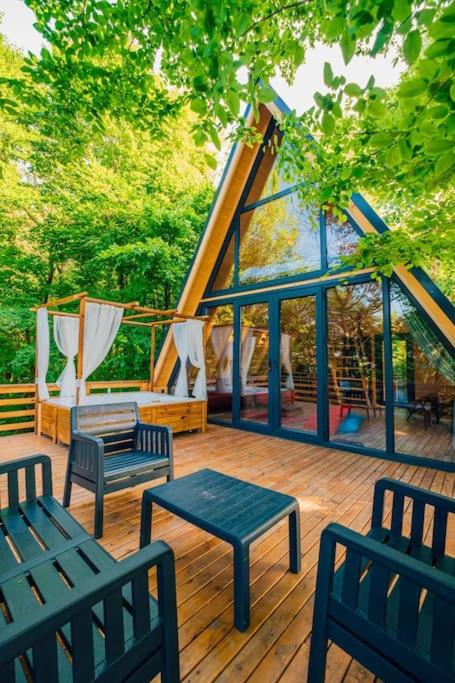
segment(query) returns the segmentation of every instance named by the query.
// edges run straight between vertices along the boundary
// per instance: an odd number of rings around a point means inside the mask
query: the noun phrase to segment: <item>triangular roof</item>
[[[232,147],[215,195],[205,227],[202,233],[180,295],[177,310],[190,315],[195,315],[203,298],[245,186],[249,177],[260,146],[259,144],[250,147],[242,143],[237,143]],[[450,345],[455,348],[455,308],[423,270],[419,268],[407,269],[403,266],[394,267],[395,274],[428,315]],[[382,233],[390,229],[361,194],[355,193],[351,199],[351,203],[347,212],[358,228],[365,234],[373,232]],[[254,125],[264,135],[273,119],[277,120],[291,111],[277,94],[273,101],[265,105],[259,105],[259,121],[254,121],[252,109],[248,107],[244,115],[247,125]],[[156,365],[155,378],[155,386],[165,388],[169,383],[177,358],[171,335],[167,335],[163,345]]]

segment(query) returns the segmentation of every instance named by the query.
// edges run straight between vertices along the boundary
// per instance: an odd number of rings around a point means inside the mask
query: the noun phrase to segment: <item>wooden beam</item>
[[[74,314],[65,312],[57,311],[53,311],[49,310],[48,313],[49,315],[54,316],[64,317],[79,318],[79,314]]]
[[[35,312],[40,308],[48,308],[61,305],[75,301],[87,296],[89,294],[86,292],[81,292],[58,299],[52,300],[46,303],[41,304],[30,309],[30,311]]]
[[[175,311],[174,309],[158,309],[150,307],[135,305],[134,310],[139,314],[157,315],[166,316],[173,315]]]
[[[260,147],[260,143],[249,147],[244,143],[239,143],[235,150],[227,173],[220,188],[208,222],[178,304],[178,312],[188,314],[195,315],[205,291],[231,222]],[[177,359],[177,354],[172,337],[168,335],[163,344],[156,362],[156,385],[167,386]],[[264,104],[259,107],[259,121],[255,122],[253,112],[251,112],[246,124],[255,126],[259,133],[264,135],[271,120],[272,116],[269,110]]]
[[[136,326],[149,327],[154,323],[145,322],[141,322],[133,320],[134,321],[130,321],[126,318],[122,319],[121,324],[125,324],[133,326]]]
[[[114,301],[106,300],[98,298],[86,296],[85,299],[86,302],[95,303],[114,306],[126,309],[131,309],[135,310],[139,302],[133,302],[125,303]]]
[[[156,338],[156,328],[152,326],[151,330],[151,334],[150,357],[150,382],[149,387],[150,391],[153,391],[154,383],[155,356]]]
[[[191,315],[183,313],[175,312],[174,315],[175,318],[180,318],[186,320],[200,320],[205,321],[209,319],[209,316],[203,316]]]
[[[78,351],[77,356],[77,373],[76,375],[78,380],[81,380],[83,373],[83,362],[84,342],[85,320],[86,298],[82,298],[80,301],[80,309],[79,314],[80,318],[79,325]],[[79,405],[80,397],[80,389],[78,385],[76,395],[76,405]]]

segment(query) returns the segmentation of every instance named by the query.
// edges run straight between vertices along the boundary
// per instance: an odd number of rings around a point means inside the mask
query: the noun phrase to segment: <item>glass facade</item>
[[[206,348],[206,366],[207,378],[208,412],[209,417],[228,422],[232,421],[233,371],[233,305],[225,305],[209,309],[208,336]]]
[[[454,462],[455,456],[454,417],[455,395],[455,360],[437,336],[430,324],[418,311],[398,283],[391,283],[391,308],[395,450],[399,453],[409,453]]]
[[[232,424],[283,435],[289,432],[302,439],[364,452],[413,456],[455,464],[455,357],[426,314],[412,300],[395,278],[378,282],[367,275],[344,273],[334,280],[328,269],[343,265],[343,258],[353,253],[361,236],[351,220],[343,221],[330,212],[309,211],[302,203],[295,185],[289,185],[278,168],[274,149],[268,146],[261,154],[244,200],[239,206],[206,296],[217,296],[227,305],[208,307],[211,316],[208,349],[209,416]]]
[[[334,267],[341,264],[343,256],[348,256],[353,253],[358,243],[360,237],[354,227],[350,224],[348,220],[342,221],[335,217],[332,213],[328,212],[326,217],[327,262],[329,267]]]
[[[258,303],[241,307],[241,332],[240,355],[240,419],[251,421],[262,424],[268,424],[269,414],[269,321],[268,303]]]
[[[385,413],[383,399],[382,344],[383,334],[382,285],[375,281],[371,282],[327,289],[328,346],[327,351],[328,371],[329,425],[329,437],[333,441],[381,450],[385,449]]]
[[[290,187],[295,184],[295,180],[288,175],[278,162],[281,146],[286,144],[282,135],[276,126],[269,139],[269,141],[260,152],[260,159],[244,205],[250,205],[260,200],[276,194]]]
[[[319,225],[318,212],[311,212],[303,206],[297,193],[293,193],[264,204],[251,211],[241,212],[240,219],[239,280],[239,285],[276,279],[318,270],[321,266]]]
[[[315,296],[309,296],[287,299],[280,302],[280,427],[287,429],[316,434],[318,425],[317,420],[317,373],[316,350],[316,303]]]

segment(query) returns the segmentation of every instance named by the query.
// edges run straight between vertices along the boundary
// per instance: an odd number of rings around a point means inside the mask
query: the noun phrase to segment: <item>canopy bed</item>
[[[57,442],[69,443],[70,431],[70,407],[77,405],[95,405],[131,401],[137,402],[140,420],[144,422],[169,426],[176,432],[199,429],[205,432],[207,412],[206,401],[207,397],[205,367],[205,316],[188,316],[172,310],[163,310],[139,306],[138,302],[121,303],[89,297],[86,291],[60,299],[41,304],[33,309],[36,313],[36,359],[37,433],[50,436]],[[88,378],[101,364],[109,353],[121,324],[144,327],[150,329],[150,376],[147,382],[139,382],[141,391],[118,391],[106,393],[90,393],[93,383],[87,382]],[[174,396],[167,394],[167,388],[154,386],[154,372],[156,329],[161,326],[170,326],[181,361],[181,367]],[[49,317],[53,318],[53,336],[57,347],[66,359],[65,367],[56,382],[60,395],[51,395],[47,381],[50,349]],[[199,371],[190,397],[187,378],[187,364],[195,366]],[[76,302],[80,308],[76,314],[62,311],[58,307]]]

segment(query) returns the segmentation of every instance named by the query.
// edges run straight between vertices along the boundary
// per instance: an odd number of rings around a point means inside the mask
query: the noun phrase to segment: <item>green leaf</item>
[[[435,167],[435,175],[440,176],[449,170],[455,164],[455,159],[454,154],[450,151],[448,151],[445,153],[436,160]]]
[[[388,147],[394,141],[395,137],[392,133],[376,133],[371,136],[370,141],[375,147]]]
[[[358,84],[351,82],[346,85],[344,89],[345,94],[350,97],[358,97],[362,95],[362,90]]]
[[[325,85],[330,88],[333,84],[334,76],[330,63],[326,62],[324,63],[323,72],[323,76]]]
[[[367,112],[377,118],[383,118],[387,113],[387,107],[383,103],[378,100],[369,100],[367,108]]]
[[[436,10],[434,9],[425,8],[420,11],[416,14],[418,25],[430,26],[432,22],[436,12]]]
[[[400,97],[407,98],[415,97],[421,94],[426,91],[427,87],[426,82],[422,79],[415,79],[408,81],[404,82],[399,88],[398,93]]]
[[[417,71],[418,75],[429,80],[434,78],[438,71],[438,64],[434,60],[428,59],[420,59],[417,66]]]
[[[329,135],[333,133],[335,126],[335,120],[332,115],[325,111],[322,117],[321,126],[324,133],[324,134]]]
[[[430,45],[425,51],[426,55],[431,58],[436,58],[441,57],[445,55],[449,55],[451,51],[451,46],[450,48],[451,41],[447,40],[437,40]]]
[[[207,105],[206,101],[201,99],[196,99],[198,100],[192,100],[190,107],[192,111],[193,111],[198,114],[203,115],[207,112]]]
[[[385,153],[385,162],[387,166],[392,167],[397,165],[401,160],[401,155],[400,150],[398,145],[394,145]]]
[[[217,166],[217,161],[215,157],[205,152],[204,157],[207,164],[211,169],[216,170]]]
[[[400,22],[404,21],[408,17],[411,12],[411,3],[407,0],[395,0],[392,15],[394,19]]]
[[[338,16],[333,17],[327,26],[325,33],[327,39],[331,40],[341,35],[346,25],[346,19],[342,16],[338,15]]]
[[[213,143],[218,150],[222,149],[221,148],[221,143],[216,129],[213,125],[209,125],[208,127],[208,131],[207,131]]]
[[[340,41],[340,45],[342,52],[343,58],[346,65],[350,62],[355,52],[356,43],[354,38],[348,33],[347,29],[343,34]]]
[[[431,140],[426,146],[427,153],[435,156],[445,152],[447,149],[448,141],[444,138],[437,138]]]
[[[415,62],[419,55],[421,51],[422,45],[422,39],[419,30],[413,30],[407,35],[403,45],[403,50],[405,59],[408,64],[411,65]]]
[[[382,49],[386,43],[390,39],[393,29],[393,24],[388,22],[384,22],[384,24],[380,31],[377,34],[375,41],[371,50],[371,55],[376,56]]]
[[[240,108],[240,100],[238,92],[235,90],[229,90],[226,95],[226,101],[230,111],[233,117],[238,117]]]
[[[258,98],[260,102],[265,103],[270,102],[274,100],[276,96],[275,92],[271,86],[264,86],[262,87],[261,87],[258,93]]]
[[[452,100],[455,102],[455,82],[453,83],[452,84],[450,90],[450,95]]]
[[[432,107],[427,110],[429,116],[434,119],[442,119],[446,117],[449,113],[449,109],[447,105],[443,104],[439,104]]]
[[[412,153],[411,148],[406,139],[402,138],[401,138],[399,142],[399,146],[400,152],[402,159],[406,161],[410,161],[412,157]]]

